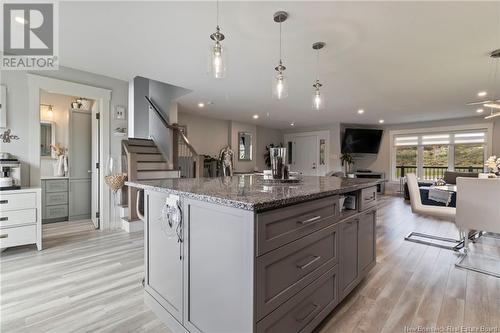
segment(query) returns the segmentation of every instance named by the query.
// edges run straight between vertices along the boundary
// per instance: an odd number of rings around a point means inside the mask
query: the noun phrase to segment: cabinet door
[[[360,273],[362,276],[369,271],[375,262],[376,258],[376,211],[372,210],[362,215],[359,220],[359,232],[358,236],[359,254]]]
[[[341,223],[340,228],[340,278],[341,296],[345,297],[357,284],[359,276],[359,265],[358,260],[359,256],[358,251],[358,235],[359,219],[355,217]]]
[[[154,193],[148,193],[147,198],[146,238],[146,290],[168,311],[180,322],[182,322],[182,279],[183,273],[180,252],[181,248],[176,233],[171,234],[161,218],[161,212],[168,196]]]

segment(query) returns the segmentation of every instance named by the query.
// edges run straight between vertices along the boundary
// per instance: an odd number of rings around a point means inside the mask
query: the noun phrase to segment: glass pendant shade
[[[313,93],[312,100],[312,106],[313,110],[323,110],[324,108],[325,101],[324,100],[324,95],[323,97],[319,89],[315,89]]]
[[[226,74],[225,48],[223,46],[218,40],[212,45],[210,46],[209,55],[209,64],[208,73],[215,78],[224,78]]]
[[[283,99],[287,97],[288,95],[288,84],[286,76],[282,73],[278,72],[280,73],[277,73],[273,80],[273,96],[274,96],[278,99]]]

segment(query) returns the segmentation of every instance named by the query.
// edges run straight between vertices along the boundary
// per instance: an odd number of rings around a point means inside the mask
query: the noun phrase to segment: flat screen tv
[[[361,154],[377,154],[379,150],[383,130],[379,129],[346,128],[344,134],[341,151],[342,153]]]

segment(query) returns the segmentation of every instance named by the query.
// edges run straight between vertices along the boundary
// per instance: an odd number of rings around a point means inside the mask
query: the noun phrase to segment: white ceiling
[[[465,106],[466,102],[474,100],[479,90],[493,90],[492,84],[487,88],[491,64],[488,54],[497,45],[498,2],[282,2],[220,2],[220,25],[226,37],[227,57],[227,78],[221,81],[210,78],[206,73],[210,34],[215,30],[215,2],[60,2],[60,60],[62,65],[127,80],[139,75],[194,90],[180,99],[181,106],[189,112],[221,118],[252,122],[270,127],[287,128],[292,121],[301,127],[337,122],[376,124],[382,117],[387,124],[475,116],[475,108]],[[278,25],[271,19],[276,10],[286,10],[290,17],[283,25],[284,60],[289,78],[289,97],[282,101],[273,100],[271,92],[271,82],[278,59]],[[327,42],[321,54],[321,79],[328,109],[319,112],[311,110],[312,85],[315,78],[315,54],[310,46],[317,41]],[[199,101],[213,101],[213,105],[200,109],[196,106]],[[366,111],[362,116],[355,113],[360,107]],[[252,114],[259,114],[261,119],[253,120]],[[500,92],[500,83],[496,81],[496,90]]]

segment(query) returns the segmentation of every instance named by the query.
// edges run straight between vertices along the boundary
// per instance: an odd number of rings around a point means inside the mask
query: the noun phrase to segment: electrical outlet
[[[126,116],[125,118],[126,111],[126,107],[124,106],[117,105],[116,107],[115,105],[115,119],[120,120],[125,120]]]

